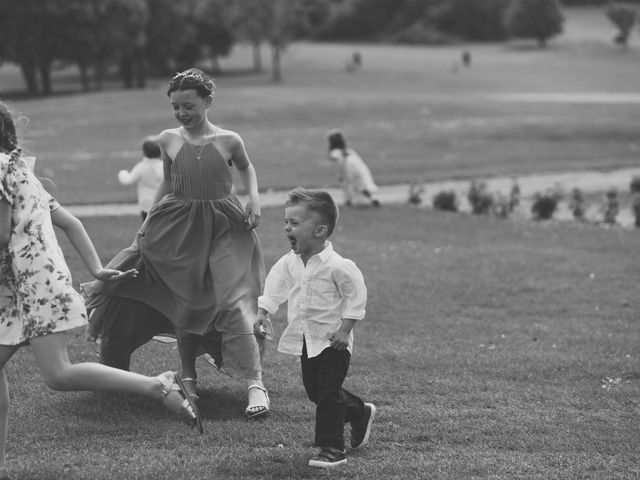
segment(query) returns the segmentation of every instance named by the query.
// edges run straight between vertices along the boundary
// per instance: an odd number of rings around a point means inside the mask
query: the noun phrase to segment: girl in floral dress
[[[193,68],[176,75],[170,82],[167,94],[179,127],[161,132],[156,139],[161,148],[164,165],[164,179],[159,188],[155,201],[132,246],[119,253],[108,266],[123,270],[134,268],[140,273],[135,279],[115,284],[96,282],[83,286],[91,313],[91,324],[100,325],[102,340],[102,359],[127,366],[131,352],[154,335],[165,333],[168,319],[177,338],[183,379],[190,395],[197,400],[195,358],[202,351],[210,354],[217,366],[245,380],[248,391],[248,405],[245,412],[248,417],[255,418],[269,414],[269,397],[263,384],[259,344],[253,333],[255,314],[265,275],[261,244],[255,231],[260,219],[260,206],[256,175],[241,137],[235,132],[220,128],[209,121],[208,113],[213,101],[214,83],[203,71]],[[233,192],[232,171],[234,166],[249,195],[249,202],[243,207]]]
[[[162,400],[165,405],[189,424],[200,423],[196,408],[184,393],[178,376],[172,372],[166,372],[156,377],[149,377],[93,363],[70,364],[64,332],[87,323],[86,309],[81,296],[73,289],[70,274],[54,232],[53,224],[63,230],[93,276],[101,281],[116,281],[137,275],[135,270],[120,271],[103,267],[92,243],[81,222],[47,193],[18,147],[14,123],[7,107],[0,103],[0,370],[0,479],[8,478],[5,456],[9,403],[8,387],[4,369],[6,363],[22,345],[30,345],[41,373],[50,388],[63,391],[97,390],[135,393]]]

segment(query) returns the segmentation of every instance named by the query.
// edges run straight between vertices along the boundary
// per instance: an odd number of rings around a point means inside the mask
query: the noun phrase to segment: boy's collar
[[[319,252],[314,254],[309,257],[309,261],[312,258],[317,256],[321,262],[325,263],[329,258],[333,252],[332,243],[326,239],[323,249]],[[296,256],[301,259],[301,254],[297,253]]]
[[[325,244],[323,250],[317,254],[316,254],[323,263],[327,261],[333,251],[332,243],[326,239]]]

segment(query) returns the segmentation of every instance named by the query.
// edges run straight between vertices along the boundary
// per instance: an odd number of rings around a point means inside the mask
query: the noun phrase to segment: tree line
[[[221,56],[227,55],[236,41],[247,41],[257,48],[266,41],[278,55],[294,36],[304,36],[308,27],[324,6],[329,7],[324,0],[25,0],[0,0],[0,62],[10,62],[19,65],[29,94],[52,94],[52,70],[57,65],[77,65],[84,90],[101,89],[109,67],[117,66],[125,88],[144,87],[147,75],[182,70],[206,58],[214,61]],[[254,58],[256,70],[262,69],[261,61],[257,53]]]
[[[0,61],[19,65],[29,94],[52,94],[52,70],[58,65],[75,65],[78,69],[83,90],[101,89],[108,71],[116,66],[125,88],[144,88],[147,76],[183,70],[206,59],[214,70],[220,57],[228,55],[235,42],[246,42],[253,47],[253,70],[262,71],[261,45],[268,45],[271,53],[271,74],[274,81],[281,80],[280,56],[291,40],[303,38],[314,40],[419,43],[444,43],[460,38],[473,41],[502,40],[512,36],[534,38],[542,45],[551,37],[561,32],[563,19],[559,0],[45,0],[0,0]],[[563,0],[566,5],[604,4],[607,0]]]

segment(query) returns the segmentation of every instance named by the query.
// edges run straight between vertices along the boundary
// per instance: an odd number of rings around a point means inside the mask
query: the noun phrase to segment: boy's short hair
[[[143,153],[146,158],[159,158],[161,155],[161,151],[159,145],[155,142],[151,140],[146,140],[143,142],[142,149]]]
[[[331,235],[336,225],[339,214],[337,206],[330,194],[327,191],[307,189],[301,187],[297,187],[289,193],[285,206],[289,206],[299,204],[305,204],[308,209],[319,214],[324,224],[326,224],[328,233],[327,237]]]

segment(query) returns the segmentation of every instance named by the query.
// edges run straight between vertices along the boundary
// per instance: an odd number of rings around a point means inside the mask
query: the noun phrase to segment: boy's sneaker
[[[309,466],[319,468],[330,468],[347,463],[346,455],[344,450],[339,450],[334,448],[326,447],[320,450],[309,462]]]
[[[359,449],[364,447],[368,444],[371,428],[376,412],[376,408],[374,404],[370,403],[365,403],[365,414],[363,418],[357,421],[351,421],[351,445],[353,449]]]

